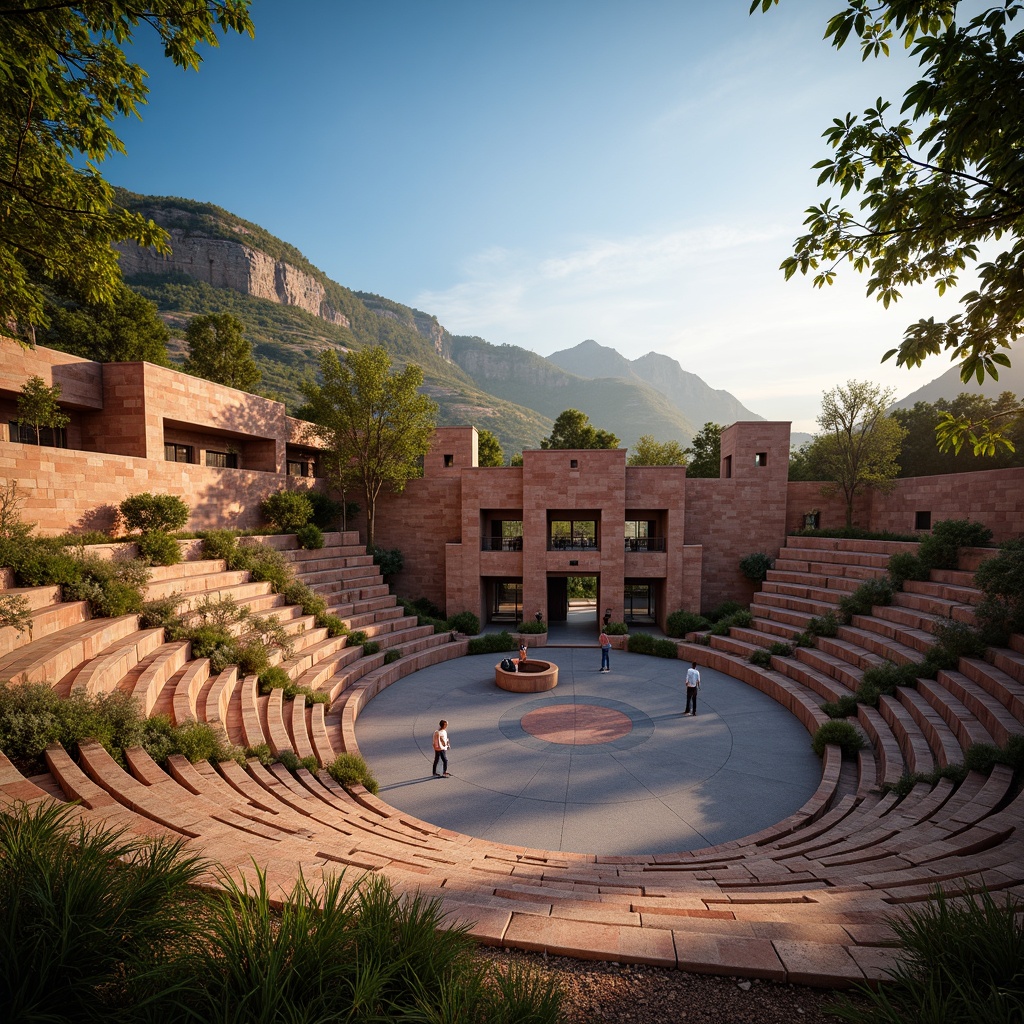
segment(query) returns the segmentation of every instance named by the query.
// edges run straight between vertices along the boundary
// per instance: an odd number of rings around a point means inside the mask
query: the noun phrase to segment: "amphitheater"
[[[0,752],[0,800],[76,802],[85,818],[149,836],[185,837],[211,861],[246,879],[260,866],[278,892],[289,890],[299,874],[381,872],[400,891],[440,897],[453,920],[468,921],[480,943],[592,958],[835,987],[881,978],[895,957],[890,919],[942,890],[1024,894],[1024,794],[1013,793],[1011,771],[998,765],[988,777],[972,772],[963,783],[919,783],[903,798],[882,789],[905,775],[959,762],[976,742],[1002,744],[1024,730],[1024,636],[1010,644],[881,700],[877,710],[860,704],[856,721],[870,743],[854,761],[827,747],[816,792],[796,813],[753,835],[703,850],[645,856],[601,856],[502,845],[455,833],[402,813],[357,786],[347,792],[326,775],[259,763],[192,764],[172,755],[165,772],[140,749],[130,750],[124,770],[97,743],[82,743],[77,761],[59,746],[47,750],[47,773],[26,778]],[[260,539],[282,550],[300,579],[327,599],[331,611],[379,643],[378,654],[331,637],[264,584],[200,556],[195,542],[182,542],[184,562],[152,570],[147,598],[182,593],[191,604],[206,596],[226,596],[285,623],[295,647],[282,666],[297,683],[331,693],[331,706],[259,695],[255,676],[241,677],[233,667],[213,676],[207,659],[191,659],[188,643],[166,642],[162,630],[140,629],[138,616],[92,619],[85,602],[62,602],[57,587],[14,588],[9,573],[0,584],[29,600],[34,618],[31,633],[0,629],[0,680],[47,682],[61,693],[128,691],[150,712],[222,724],[232,742],[313,756],[323,766],[344,751],[357,752],[355,724],[361,708],[385,687],[422,668],[466,655],[468,642],[418,625],[397,606],[355,533],[329,534],[325,548],[306,552],[287,535]],[[794,636],[866,579],[884,573],[890,555],[913,544],[790,537],[752,604],[754,624],[701,644],[680,641],[678,654],[736,678],[774,698],[812,733],[826,718],[819,705],[853,692],[864,669],[884,661],[918,661],[936,620],[971,621],[980,593],[973,588],[973,570],[991,551],[963,551],[958,571],[933,571],[929,582],[908,583],[892,604],[856,618],[837,635],[758,669],[747,660],[751,651]],[[402,655],[385,665],[388,650]]]

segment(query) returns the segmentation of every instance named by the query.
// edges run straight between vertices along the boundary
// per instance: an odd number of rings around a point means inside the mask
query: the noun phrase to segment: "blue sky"
[[[332,278],[353,289],[375,292],[435,314],[450,331],[524,346],[545,355],[591,337],[631,358],[659,350],[768,418],[793,420],[795,429],[812,430],[822,391],[851,379],[871,379],[907,395],[948,368],[941,357],[913,372],[878,362],[913,319],[948,315],[954,302],[923,286],[888,311],[864,295],[864,279],[850,271],[822,292],[802,278],[786,282],[777,268],[801,228],[804,209],[820,199],[811,165],[826,154],[820,135],[834,117],[863,109],[881,94],[897,102],[914,69],[905,57],[862,63],[854,47],[838,53],[822,40],[825,22],[842,0],[786,0],[766,15],[747,16],[748,0],[474,0],[254,0],[255,39],[231,38],[209,53],[198,75],[175,70],[149,40],[135,47],[150,74],[151,97],[141,119],[120,123],[129,154],[106,162],[107,178],[134,191],[211,201],[263,226],[294,245]]]

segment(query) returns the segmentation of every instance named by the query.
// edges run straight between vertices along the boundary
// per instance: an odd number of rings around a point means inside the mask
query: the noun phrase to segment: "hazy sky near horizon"
[[[827,155],[820,135],[834,117],[862,110],[881,95],[898,103],[915,68],[901,50],[888,60],[861,62],[856,46],[838,53],[822,39],[827,18],[842,0],[785,0],[768,14],[747,15],[749,0],[374,0],[253,0],[256,39],[232,37],[208,54],[198,75],[176,70],[142,33],[136,56],[150,73],[151,96],[142,118],[118,123],[129,153],[103,165],[108,179],[133,191],[213,202],[269,229],[346,287],[373,292],[434,314],[452,332],[523,346],[545,355],[591,338],[632,358],[658,350],[769,419],[793,420],[795,430],[813,430],[823,391],[851,379],[876,381],[905,396],[949,368],[943,356],[912,372],[879,361],[913,319],[948,315],[956,301],[921,285],[888,310],[864,293],[866,278],[847,269],[836,286],[818,291],[804,277],[785,282],[778,266],[801,229],[805,209],[822,198],[811,164]]]

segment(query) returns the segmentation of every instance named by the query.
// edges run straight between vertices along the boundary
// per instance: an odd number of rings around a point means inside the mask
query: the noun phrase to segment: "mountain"
[[[1010,391],[1024,400],[1024,351],[1011,354],[1014,361],[1011,367],[1000,368],[998,382],[988,377],[979,385],[975,377],[966,383],[960,381],[959,366],[954,366],[932,381],[896,402],[891,408],[912,409],[916,402],[924,402],[933,403],[940,398],[951,400],[963,392],[982,395],[990,399],[996,399],[1003,391]]]
[[[631,362],[614,350],[588,341],[547,358],[516,346],[492,344],[480,338],[451,335],[432,315],[372,293],[352,291],[332,280],[286,241],[218,206],[174,197],[141,196],[118,190],[119,202],[161,224],[171,235],[172,254],[165,257],[127,242],[119,246],[123,276],[132,288],[155,302],[172,335],[169,353],[176,362],[185,360],[184,332],[191,317],[208,312],[231,312],[241,320],[263,374],[263,387],[295,413],[302,403],[301,382],[315,374],[320,352],[379,344],[388,350],[396,366],[416,362],[424,371],[424,391],[439,403],[439,424],[470,424],[495,432],[507,454],[538,446],[561,410],[577,407],[597,426],[613,432],[629,447],[643,434],[687,444],[707,419],[726,424],[738,419],[760,419],[726,391],[716,391],[668,357],[652,353]]]
[[[738,420],[758,420],[763,418],[745,407],[729,392],[710,388],[699,376],[684,370],[676,360],[652,351],[632,362],[613,349],[603,346],[592,340],[587,340],[572,348],[557,352],[548,357],[550,361],[581,377],[594,379],[606,377],[641,381],[658,391],[691,423],[698,428],[709,421],[727,425]]]

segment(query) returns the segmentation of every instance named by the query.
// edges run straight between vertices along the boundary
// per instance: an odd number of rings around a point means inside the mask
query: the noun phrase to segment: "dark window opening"
[[[315,477],[317,474],[317,465],[314,461],[294,460],[288,460],[286,466],[286,471],[288,476],[306,477]]]
[[[37,436],[36,429],[32,424],[26,422],[20,424],[16,421],[10,421],[10,441],[18,443],[63,448],[68,448],[66,432],[64,428],[40,427]]]
[[[570,469],[578,469],[578,459],[570,459]]]
[[[482,537],[481,550],[502,551],[521,551],[523,544],[523,525],[521,520],[490,520],[490,536]]]
[[[768,462],[768,457],[767,452],[759,452],[755,454],[755,465],[759,467],[767,466]]]
[[[724,458],[724,478],[732,478],[732,456],[730,455]]]
[[[915,530],[931,530],[931,511],[915,511]]]
[[[172,443],[165,443],[165,460],[174,462],[185,463],[194,463],[193,447],[189,445],[176,444]]]
[[[210,450],[207,450],[205,454],[205,462],[207,466],[218,468],[227,468],[238,469],[238,454],[234,452]]]
[[[665,550],[665,538],[655,536],[657,524],[655,520],[626,520],[625,525],[625,550],[631,552],[659,552]]]
[[[452,468],[454,465],[454,454],[445,454],[443,458],[444,458],[444,468]]]
[[[578,521],[572,520],[551,520],[549,524],[548,550],[595,550],[599,548],[597,537],[597,522],[593,520]]]

